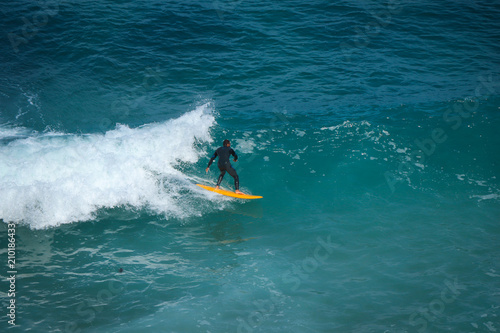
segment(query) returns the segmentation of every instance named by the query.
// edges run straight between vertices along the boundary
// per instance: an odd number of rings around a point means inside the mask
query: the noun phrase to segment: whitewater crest
[[[0,146],[0,220],[26,224],[35,229],[56,226],[60,224],[93,219],[98,209],[120,207],[147,208],[159,213],[181,217],[197,211],[185,209],[179,201],[179,193],[187,191],[192,185],[188,177],[177,168],[180,164],[195,163],[203,153],[200,144],[213,142],[209,131],[216,123],[210,104],[205,104],[175,119],[134,128],[122,125],[104,134],[93,134],[83,135],[59,133],[35,133]]]

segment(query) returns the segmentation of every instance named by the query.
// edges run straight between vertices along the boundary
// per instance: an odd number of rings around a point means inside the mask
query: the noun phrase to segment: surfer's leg
[[[221,173],[220,174],[218,178],[218,179],[217,183],[216,188],[219,188],[220,185],[226,172],[226,170],[219,168]]]
[[[235,169],[230,166],[227,169],[227,170],[232,177],[234,178],[235,186],[235,190],[238,191],[239,189],[239,178],[237,174]]]

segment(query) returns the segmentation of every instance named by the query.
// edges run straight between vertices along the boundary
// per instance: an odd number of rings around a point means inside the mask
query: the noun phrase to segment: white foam
[[[251,138],[246,138],[244,139],[237,139],[236,141],[237,149],[242,153],[249,154],[253,153],[253,150],[256,145],[255,141]]]
[[[491,200],[500,199],[500,195],[499,194],[491,193],[493,194],[481,195],[472,195],[471,198],[479,198],[479,201],[487,200]]]
[[[36,229],[54,226],[64,223],[87,220],[93,218],[97,210],[104,208],[120,207],[147,208],[159,213],[181,217],[196,213],[179,205],[178,199],[180,193],[190,189],[192,185],[187,176],[180,171],[176,167],[183,163],[195,163],[203,152],[196,143],[211,142],[210,129],[216,122],[207,103],[177,118],[163,123],[151,124],[136,128],[132,128],[122,125],[104,134],[83,135],[46,133],[33,135],[13,141],[0,147],[0,218],[7,222],[25,223]]]
[[[399,148],[395,150],[397,151],[396,152],[401,154],[405,154],[407,152],[408,148],[403,148],[405,149]],[[390,145],[391,143],[394,144],[394,147],[396,147],[395,144],[393,142],[389,142]]]
[[[23,127],[22,127],[0,126],[0,140],[8,138],[14,138],[28,135],[29,133],[28,129],[27,129]]]
[[[370,127],[371,125],[372,124],[367,121],[363,120],[359,123],[357,122],[352,122],[348,120],[346,120],[341,124],[329,127],[322,127],[321,130],[329,130],[334,131],[341,128],[358,128],[358,130],[360,126],[363,126]]]
[[[296,129],[298,130],[295,130],[296,133],[298,137],[303,137],[306,133],[307,132],[303,131]]]

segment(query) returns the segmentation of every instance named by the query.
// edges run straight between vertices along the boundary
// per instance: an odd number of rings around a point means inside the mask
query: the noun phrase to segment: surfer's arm
[[[211,165],[217,156],[217,152],[215,152],[211,158],[208,163],[207,169],[208,171],[208,169]]]
[[[234,150],[232,148],[230,152],[234,157],[234,161],[236,162],[238,158],[238,157]]]

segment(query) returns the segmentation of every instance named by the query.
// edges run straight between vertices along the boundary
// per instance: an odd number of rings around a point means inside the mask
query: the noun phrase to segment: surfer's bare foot
[[[218,186],[216,186],[215,189],[217,189],[217,190],[221,188]]]
[[[238,190],[235,190],[235,193],[238,194],[244,194],[244,193]]]

